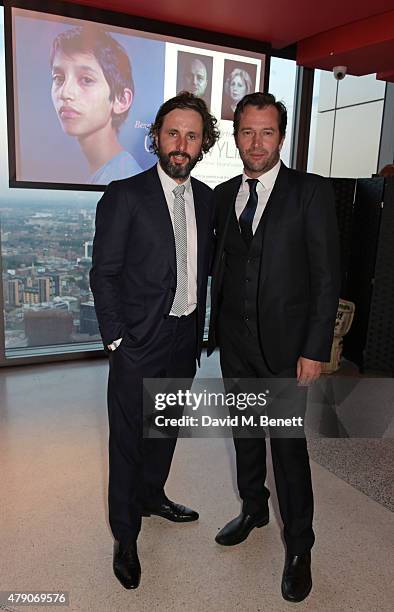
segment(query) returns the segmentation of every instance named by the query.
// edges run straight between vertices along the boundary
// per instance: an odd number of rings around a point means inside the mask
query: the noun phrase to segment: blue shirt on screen
[[[95,184],[106,185],[112,181],[127,178],[143,171],[142,169],[132,155],[127,151],[123,150],[116,155],[94,173],[90,178],[88,182],[91,184]]]

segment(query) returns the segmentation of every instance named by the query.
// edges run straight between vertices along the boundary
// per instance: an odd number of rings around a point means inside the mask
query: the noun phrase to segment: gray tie
[[[188,306],[188,286],[187,253],[187,230],[184,193],[185,191],[185,185],[179,185],[173,190],[174,198],[174,231],[176,251],[177,282],[175,295],[171,310],[174,315],[181,316],[186,313]]]

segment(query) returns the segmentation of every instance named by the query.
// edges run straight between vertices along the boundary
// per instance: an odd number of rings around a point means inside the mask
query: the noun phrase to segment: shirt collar
[[[157,169],[158,173],[163,189],[167,193],[172,192],[174,188],[181,184],[178,183],[167,174],[163,170],[159,162],[157,164]],[[183,183],[182,183],[185,187],[185,191],[190,193],[191,187],[191,180],[189,175],[187,180]]]
[[[260,175],[257,179],[262,185],[264,189],[269,190],[273,188],[281,166],[281,161],[279,160],[276,165],[267,172]],[[243,188],[250,188],[246,184],[246,180],[250,178],[243,171],[242,178],[242,184]]]

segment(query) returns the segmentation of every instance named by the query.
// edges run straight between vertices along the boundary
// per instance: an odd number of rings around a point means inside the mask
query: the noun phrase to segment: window
[[[296,62],[292,60],[288,60],[280,58],[272,57],[270,67],[269,88],[269,92],[275,95],[276,99],[282,101],[286,106],[288,114],[287,133],[281,153],[281,158],[285,164],[289,165],[292,139],[292,133],[296,76]]]
[[[66,351],[64,345],[70,345],[67,350],[80,350],[82,343],[89,343],[88,348],[98,348],[96,343],[100,340],[88,278],[91,261],[91,251],[96,203],[101,194],[96,192],[83,192],[12,189],[8,188],[8,169],[3,25],[4,11],[1,6],[0,15],[0,55],[2,59],[0,67],[0,137],[2,145],[0,156],[0,203],[3,297],[6,357]]]
[[[335,81],[332,72],[316,70],[314,84],[310,139],[308,163],[308,170],[325,176],[354,178],[368,177],[377,172],[379,148],[385,91],[385,83],[376,79],[374,74],[360,77],[348,75],[341,81]]]

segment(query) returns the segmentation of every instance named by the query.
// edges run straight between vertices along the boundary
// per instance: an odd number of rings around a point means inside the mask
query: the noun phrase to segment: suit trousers
[[[109,355],[110,365],[108,385],[109,447],[109,488],[108,492],[109,514],[109,521],[114,538],[126,545],[136,540],[141,526],[141,513],[144,507],[157,504],[165,500],[164,486],[168,476],[177,438],[143,438],[143,378],[178,378],[189,379],[191,384],[196,371],[196,310],[191,315],[182,317],[167,316],[163,319],[157,332],[146,346],[135,346],[127,335],[118,348]]]
[[[290,554],[301,554],[311,549],[315,539],[312,527],[313,513],[313,495],[308,451],[305,437],[274,437],[270,435],[270,442],[272,461],[279,506],[284,528],[284,537],[287,549]],[[221,316],[219,320],[218,336],[220,349],[220,359],[223,378],[296,378],[296,367],[274,374],[267,366],[258,336],[257,330],[240,319]],[[236,453],[237,481],[240,496],[243,501],[243,511],[249,514],[266,512],[268,508],[269,491],[265,484],[267,471],[266,466],[266,438],[235,438],[234,442]],[[299,387],[296,391],[296,413],[304,415],[306,406],[306,389]]]

